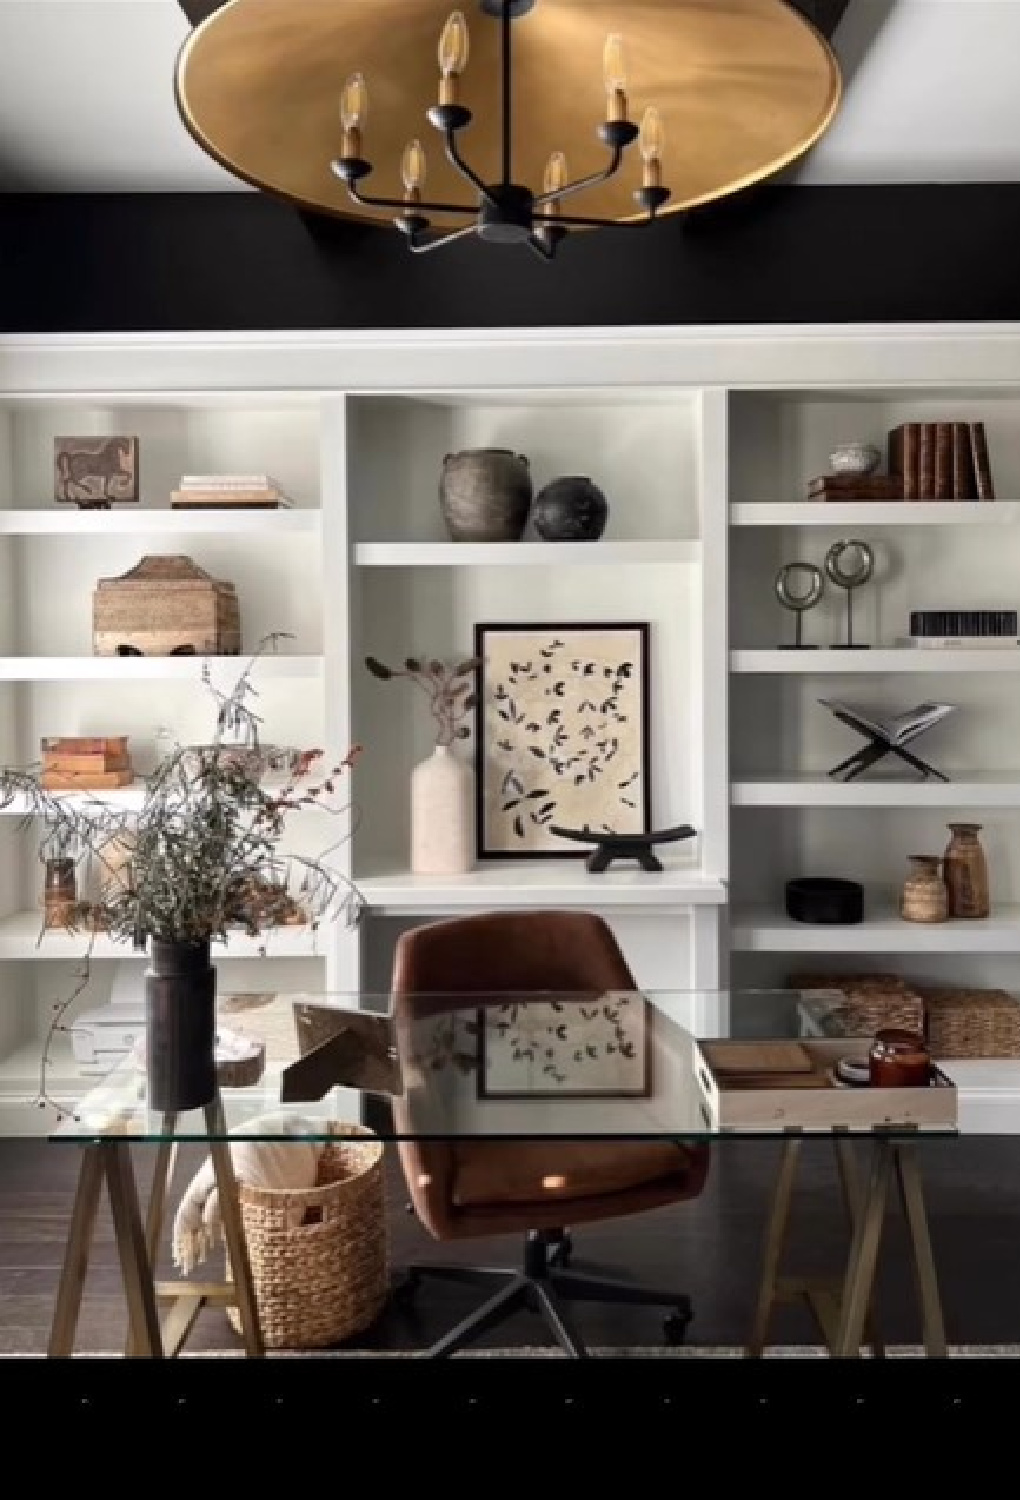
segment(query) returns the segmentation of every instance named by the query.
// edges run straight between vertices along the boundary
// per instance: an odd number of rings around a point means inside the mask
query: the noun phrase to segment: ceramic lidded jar
[[[451,540],[470,542],[520,541],[529,515],[533,494],[530,466],[526,457],[504,448],[478,448],[447,454],[444,459],[439,484],[440,508]]]
[[[605,528],[609,510],[607,498],[589,477],[568,475],[554,479],[541,490],[536,498],[532,517],[535,530],[542,539],[548,541],[593,541],[600,538]]]

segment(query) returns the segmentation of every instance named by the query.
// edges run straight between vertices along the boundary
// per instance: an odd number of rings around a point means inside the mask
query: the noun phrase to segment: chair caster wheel
[[[549,1254],[549,1264],[564,1268],[569,1266],[571,1260],[573,1248],[573,1242],[569,1234],[565,1233],[557,1242]]]
[[[663,1324],[664,1341],[669,1346],[679,1346],[685,1344],[687,1331],[692,1315],[691,1311],[678,1309],[666,1317]]]

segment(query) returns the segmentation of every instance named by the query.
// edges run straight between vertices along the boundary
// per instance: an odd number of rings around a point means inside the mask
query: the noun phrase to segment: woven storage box
[[[794,989],[821,989],[838,992],[844,999],[837,1013],[831,1016],[831,1022],[837,1024],[844,1035],[866,1036],[884,1028],[901,1028],[922,1033],[924,1026],[924,1003],[918,991],[900,976],[887,974],[868,974],[832,975],[813,973],[791,975],[787,983]]]
[[[349,1338],[371,1324],[380,1312],[388,1292],[388,1266],[384,1190],[383,1144],[372,1131],[357,1125],[331,1122],[328,1128],[336,1137],[322,1151],[317,1187],[302,1190],[258,1189],[239,1184],[239,1197],[260,1320],[266,1348],[295,1349],[328,1346]],[[236,1332],[241,1328],[237,1308],[232,1306],[226,1312]]]
[[[1014,1058],[1020,1056],[1020,1002],[1012,995],[1000,989],[983,989],[921,986],[920,991],[925,1009],[927,1042],[933,1058]]]
[[[96,656],[115,655],[125,646],[147,655],[166,655],[189,648],[196,654],[235,655],[241,651],[239,604],[233,585],[213,578],[186,556],[147,556],[121,577],[100,579],[93,597],[93,649]]]

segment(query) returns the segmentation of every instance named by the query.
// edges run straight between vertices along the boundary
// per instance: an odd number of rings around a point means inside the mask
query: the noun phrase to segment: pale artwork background
[[[487,854],[574,853],[577,848],[550,832],[551,825],[619,833],[648,832],[645,715],[647,629],[646,625],[604,626],[479,627],[475,646],[484,663],[481,674],[480,728],[477,743],[483,824],[480,852]]]

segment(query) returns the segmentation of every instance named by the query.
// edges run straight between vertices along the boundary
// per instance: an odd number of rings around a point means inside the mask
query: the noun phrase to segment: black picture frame
[[[630,687],[627,718],[628,727],[636,723],[637,747],[630,747],[627,773],[617,790],[622,800],[628,779],[637,776],[636,795],[616,804],[624,814],[614,832],[651,832],[649,657],[650,653],[650,627],[647,621],[479,622],[473,628],[473,654],[480,660],[473,736],[476,810],[476,856],[478,860],[586,858],[586,848],[544,832],[550,824],[585,827],[576,805],[586,787],[565,784],[565,773],[557,770],[555,787],[533,786],[535,766],[558,764],[549,754],[549,729],[543,714],[526,719],[527,724],[542,721],[541,741],[514,762],[516,725],[509,724],[496,744],[502,765],[490,749],[499,700],[500,685],[506,688],[499,665],[490,664],[492,638],[522,637],[522,660],[551,647],[536,647],[535,636],[546,637],[554,650],[589,635],[617,634],[636,658],[624,683]],[[522,811],[507,809],[522,820],[519,825],[511,818],[494,838],[487,817],[494,778],[504,781],[510,764],[517,771]],[[558,789],[566,791],[573,806],[561,809],[561,798],[549,794]],[[552,676],[549,660],[542,661],[542,676]],[[603,827],[604,822],[593,815],[586,826]],[[548,695],[549,713],[556,711],[555,696]],[[593,788],[600,784],[592,778],[587,785]],[[501,799],[513,803],[513,795]]]

